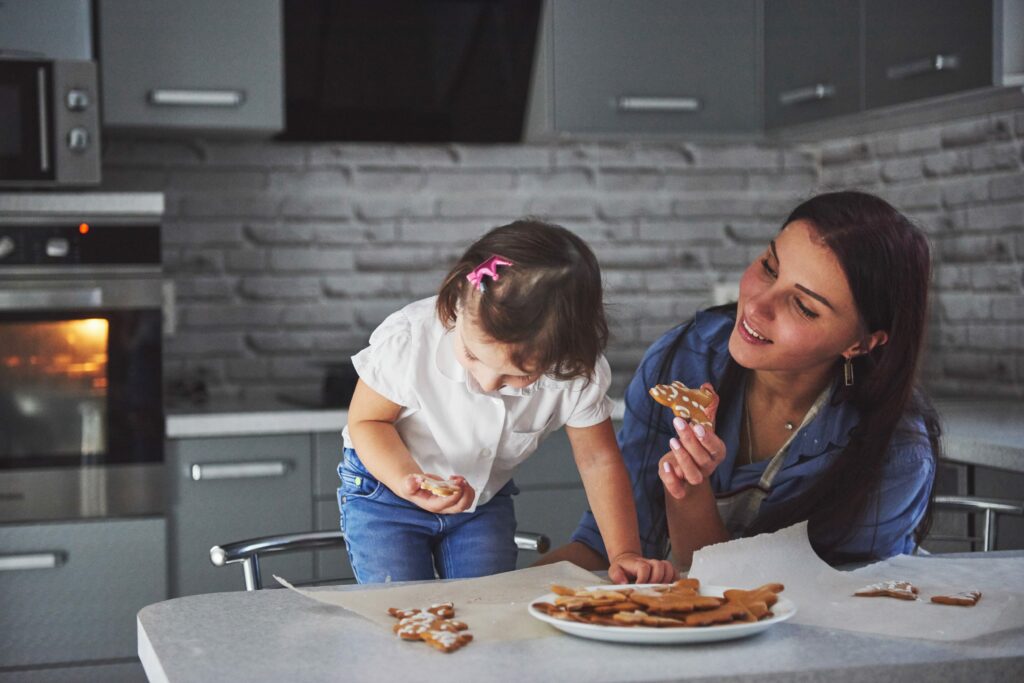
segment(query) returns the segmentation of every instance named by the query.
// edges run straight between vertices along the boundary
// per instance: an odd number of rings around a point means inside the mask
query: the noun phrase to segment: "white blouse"
[[[591,382],[581,378],[564,382],[545,376],[523,389],[505,387],[485,393],[456,359],[452,330],[446,330],[435,313],[436,296],[413,303],[387,317],[370,337],[369,345],[351,358],[361,380],[378,393],[402,407],[394,426],[421,470],[443,476],[462,475],[478,493],[470,511],[490,500],[512,477],[515,467],[529,457],[547,435],[565,425],[578,428],[599,424],[610,417],[613,405],[606,395],[612,377],[607,360],[601,355]],[[343,429],[344,447],[354,448],[347,426]]]

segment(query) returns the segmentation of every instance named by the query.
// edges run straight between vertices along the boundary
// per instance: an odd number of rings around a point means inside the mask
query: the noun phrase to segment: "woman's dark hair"
[[[915,377],[925,333],[930,272],[930,250],[924,234],[890,204],[875,196],[853,190],[820,194],[798,205],[784,221],[783,228],[798,219],[810,223],[823,244],[836,256],[845,274],[867,332],[887,331],[888,342],[853,360],[855,384],[841,387],[834,400],[851,402],[861,417],[846,447],[812,487],[792,501],[758,516],[748,534],[774,531],[807,519],[818,553],[832,563],[865,558],[843,557],[834,550],[851,537],[858,524],[877,516],[883,464],[891,441],[907,414],[923,418],[937,465],[941,457],[939,418],[925,395],[916,387]],[[746,371],[730,358],[718,388],[722,403],[717,412],[724,414],[745,380]],[[931,503],[914,534],[919,544],[931,526]],[[660,373],[666,373],[686,331],[685,327],[666,354]],[[835,376],[841,375],[843,358],[836,359]],[[815,528],[839,533],[814,534]]]
[[[524,219],[493,229],[468,248],[443,281],[436,304],[438,317],[446,327],[451,327],[460,313],[468,314],[485,334],[495,341],[510,346],[510,360],[519,368],[534,367],[559,380],[591,376],[608,340],[608,329],[603,306],[601,275],[597,259],[583,240],[563,227],[533,219]],[[484,277],[484,291],[480,291],[467,280],[467,275],[492,256],[501,256],[514,264],[500,267],[498,280]]]

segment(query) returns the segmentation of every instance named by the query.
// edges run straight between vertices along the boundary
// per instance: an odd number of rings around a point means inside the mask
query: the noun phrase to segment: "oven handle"
[[[0,309],[13,309],[18,310],[56,307],[69,308],[98,307],[103,306],[103,293],[102,288],[95,287],[82,289],[30,289],[0,290]]]
[[[225,480],[255,478],[269,478],[285,476],[290,468],[289,463],[285,461],[257,461],[253,462],[192,464],[189,469],[193,481],[210,480]]]
[[[14,555],[6,555],[0,556],[0,571],[15,571],[45,569],[51,569],[56,568],[64,564],[66,560],[66,554],[61,552],[47,552],[43,553],[33,553]]]

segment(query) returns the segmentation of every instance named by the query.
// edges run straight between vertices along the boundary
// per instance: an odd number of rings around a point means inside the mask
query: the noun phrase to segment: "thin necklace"
[[[752,430],[751,425],[750,412],[747,406],[746,396],[744,399],[744,410],[745,424],[747,439],[747,448],[748,464],[753,464],[753,459]],[[794,428],[794,423],[791,421],[788,421],[783,424],[787,431],[792,431]]]

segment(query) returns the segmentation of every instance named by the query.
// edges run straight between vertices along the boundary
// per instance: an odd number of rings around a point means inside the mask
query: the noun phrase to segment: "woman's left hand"
[[[726,454],[726,445],[712,429],[698,424],[692,425],[677,416],[673,421],[678,437],[670,439],[670,452],[665,454],[659,461],[659,475],[670,494],[677,499],[685,496],[685,483],[695,486],[704,482],[724,459]],[[713,422],[717,411],[718,397],[706,411]]]
[[[625,552],[618,555],[611,561],[608,571],[609,578],[617,584],[636,583],[668,583],[674,581],[678,578],[678,571],[669,561],[643,558],[640,554],[633,552]]]

